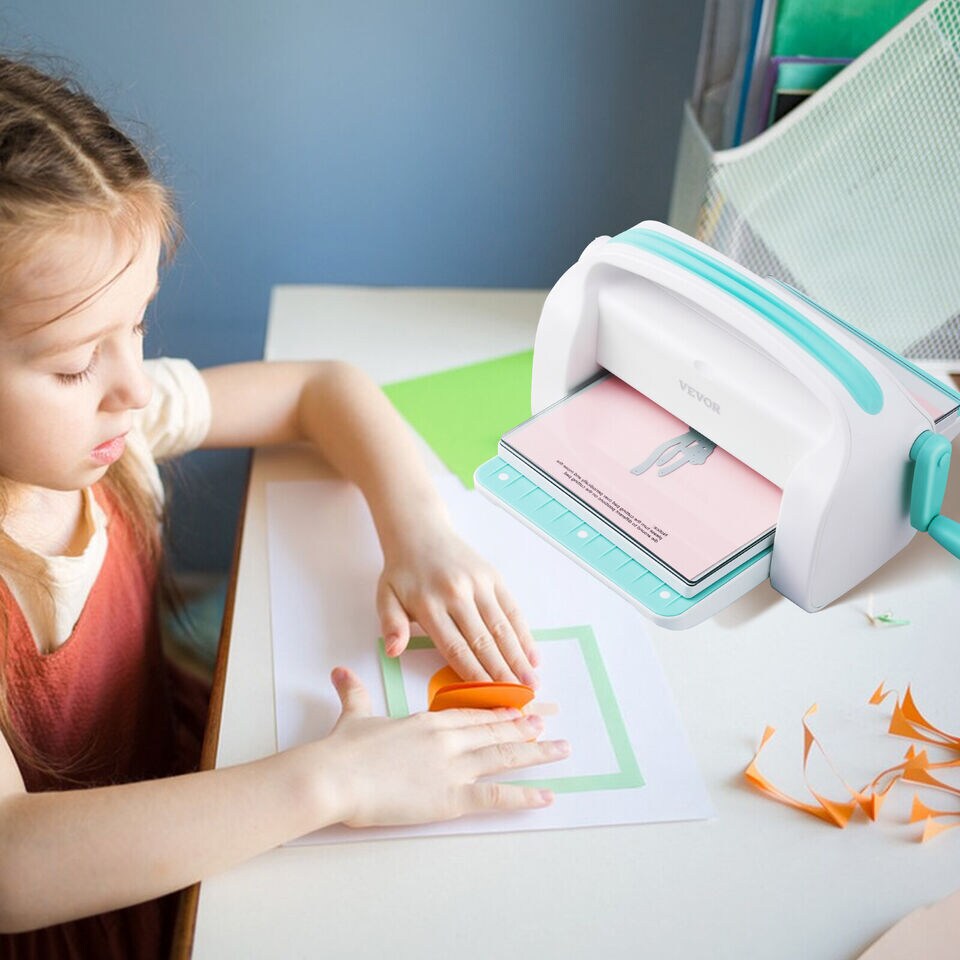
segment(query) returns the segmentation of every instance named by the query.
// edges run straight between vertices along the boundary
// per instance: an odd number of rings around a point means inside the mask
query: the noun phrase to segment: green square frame
[[[614,773],[516,781],[520,785],[566,793],[640,788],[645,784],[635,755],[592,628],[588,625],[531,631],[538,642],[547,642],[572,638],[578,641],[599,706],[609,740],[618,764],[618,771]],[[391,658],[386,655],[383,638],[379,638],[378,650],[388,715],[397,718],[409,716],[410,712],[405,692],[400,658]],[[435,649],[433,642],[427,637],[415,637],[410,640],[407,650]]]

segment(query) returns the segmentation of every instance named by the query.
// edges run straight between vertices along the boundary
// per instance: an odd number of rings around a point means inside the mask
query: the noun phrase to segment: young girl
[[[135,147],[88,97],[22,63],[0,60],[0,727],[0,956],[152,957],[168,949],[171,899],[155,899],[297,836],[335,822],[358,826],[420,822],[480,811],[541,807],[552,800],[546,792],[477,779],[565,756],[565,743],[535,741],[542,724],[509,711],[450,711],[395,720],[371,717],[367,693],[351,671],[338,667],[331,676],[343,710],[329,737],[250,764],[188,774],[178,756],[154,609],[159,554],[159,482],[155,461],[190,449],[309,441],[366,495],[383,548],[384,566],[376,601],[388,653],[401,653],[415,619],[463,677],[534,680],[535,648],[514,604],[494,572],[457,538],[398,417],[369,379],[342,363],[238,364],[199,372],[184,360],[142,361],[143,313],[157,290],[158,261],[170,250],[177,227],[168,197]],[[415,479],[416,494],[399,494],[391,480],[399,473]]]

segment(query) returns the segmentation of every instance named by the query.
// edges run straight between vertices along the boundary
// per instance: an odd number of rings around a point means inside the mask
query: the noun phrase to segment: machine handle
[[[960,558],[960,523],[938,514],[931,523],[927,531],[933,538],[937,542],[956,557]]]
[[[915,463],[910,502],[910,520],[913,527],[922,532],[928,532],[934,540],[955,556],[960,558],[960,523],[941,515],[940,511],[946,488],[952,447],[944,436],[925,430],[912,445],[909,458]]]

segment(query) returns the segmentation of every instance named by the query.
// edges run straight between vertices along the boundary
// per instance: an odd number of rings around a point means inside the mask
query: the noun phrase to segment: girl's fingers
[[[509,681],[515,680],[532,687],[537,687],[538,679],[533,670],[532,663],[520,640],[520,636],[496,593],[492,589],[488,591],[478,591],[476,598],[476,607],[497,647],[502,659],[510,670],[507,676],[496,676],[493,678]]]
[[[523,716],[519,711],[513,708],[454,708],[429,713],[439,727],[449,729],[505,723],[519,719]]]
[[[406,648],[410,638],[410,622],[406,612],[390,585],[386,581],[381,581],[377,593],[377,607],[385,649],[388,656],[393,657],[399,656]]]
[[[515,682],[519,679],[509,665],[500,644],[500,639],[493,634],[481,617],[476,601],[472,598],[467,602],[458,605],[450,610],[450,615],[459,635],[455,640],[460,644],[466,644],[489,678],[505,682]],[[514,651],[519,652],[519,646],[512,634],[512,629],[508,628]],[[503,635],[502,627],[506,620],[496,621],[499,632]],[[464,676],[460,674],[466,680],[484,678]]]
[[[458,627],[445,610],[436,615],[432,610],[417,613],[417,618],[425,629],[437,648],[444,656],[449,664],[463,680],[490,680],[491,676],[485,669],[475,653],[465,641]]]
[[[475,750],[472,758],[473,768],[477,777],[492,775],[503,771],[559,761],[570,754],[569,744],[562,740],[550,741],[514,741],[498,743]]]
[[[487,724],[475,724],[463,727],[460,734],[463,751],[475,751],[502,743],[522,742],[534,740],[542,733],[544,726],[542,718],[536,715],[532,715],[503,720],[497,720],[489,716]]]
[[[535,788],[489,782],[484,782],[465,787],[465,813],[474,813],[492,811],[508,811],[544,807],[552,804],[554,797],[552,791]]]
[[[341,702],[343,715],[370,716],[372,712],[369,696],[365,687],[356,675],[346,667],[337,667],[332,671],[331,679]]]
[[[516,636],[529,664],[535,669],[539,664],[539,656],[534,639],[519,606],[506,586],[498,580],[494,586],[496,601],[512,626]]]

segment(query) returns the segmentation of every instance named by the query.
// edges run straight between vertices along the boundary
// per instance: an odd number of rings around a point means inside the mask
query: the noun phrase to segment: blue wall
[[[318,283],[548,287],[594,236],[618,231],[646,217],[665,218],[683,98],[691,87],[703,0],[420,0],[95,0],[14,0],[0,16],[2,47],[65,57],[69,71],[155,153],[160,170],[180,199],[188,239],[160,294],[146,351],[188,356],[200,365],[260,357],[271,284]],[[189,457],[174,508],[183,567],[227,568],[244,474],[243,455],[202,453]]]

